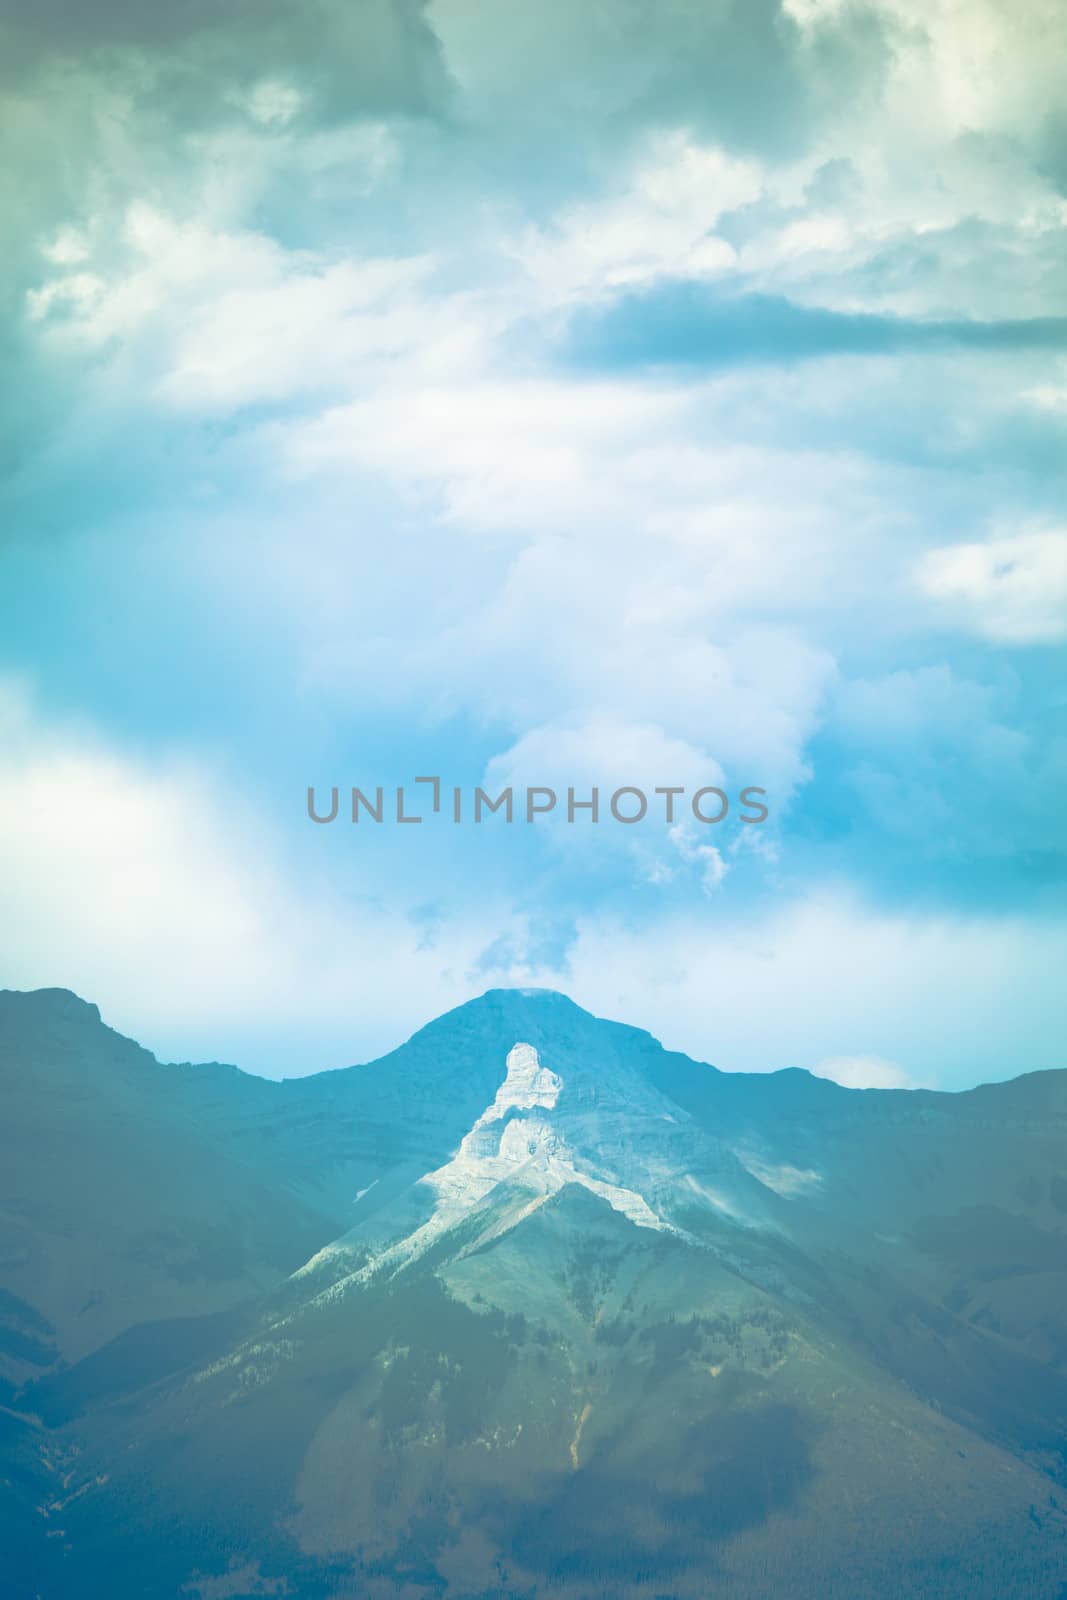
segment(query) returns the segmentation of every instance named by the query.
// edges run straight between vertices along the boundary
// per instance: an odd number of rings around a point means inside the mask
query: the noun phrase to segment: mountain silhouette
[[[1035,1072],[963,1093],[848,1089],[793,1069],[761,1076],[722,1073],[545,990],[494,990],[438,1018],[380,1061],[272,1083],[221,1064],[166,1065],[104,1025],[96,1008],[64,990],[0,994],[0,1505],[9,1534],[5,1596],[353,1597],[680,1600],[894,1596],[1062,1599],[1067,1568],[1067,1072]]]

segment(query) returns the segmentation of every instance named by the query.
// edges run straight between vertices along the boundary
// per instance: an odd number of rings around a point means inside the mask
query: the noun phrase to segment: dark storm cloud
[[[194,114],[231,89],[275,77],[294,84],[305,96],[309,114],[332,121],[361,114],[420,114],[440,108],[446,94],[446,76],[437,39],[426,21],[424,0],[265,0],[187,0],[181,4],[139,4],[132,0],[44,0],[30,8],[7,2],[0,16],[0,76],[11,87],[21,86],[38,69],[56,65],[74,73],[89,72],[131,93],[164,95],[174,111]]]
[[[464,83],[464,116],[491,121],[505,142],[519,130],[539,129],[538,161],[557,159],[564,146],[572,155],[583,146],[614,146],[647,126],[683,126],[735,149],[783,157],[805,146],[825,115],[853,99],[872,104],[877,98],[892,54],[886,19],[873,7],[857,5],[813,32],[800,28],[778,0],[612,0],[578,5],[571,0],[544,0],[536,9],[508,0],[489,6],[481,0],[438,0],[431,13],[447,54]]]

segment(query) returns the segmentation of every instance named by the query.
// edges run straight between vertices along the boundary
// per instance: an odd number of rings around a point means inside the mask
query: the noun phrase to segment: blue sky
[[[382,1052],[435,1013],[495,984],[546,984],[732,1070],[800,1065],[854,1082],[962,1085],[1064,1061],[1067,555],[1067,127],[1056,111],[1067,51],[1057,4],[837,0],[501,5],[455,0],[167,9],[54,3],[3,23],[0,194],[11,229],[0,298],[5,366],[0,542],[0,982],[72,986],[166,1058],[224,1057],[265,1073],[304,1072]],[[766,827],[314,828],[304,816],[306,786],[397,784],[426,771],[458,784],[761,784],[773,809]]]

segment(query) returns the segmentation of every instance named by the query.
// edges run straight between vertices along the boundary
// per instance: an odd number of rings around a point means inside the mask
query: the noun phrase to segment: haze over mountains
[[[276,1084],[221,1065],[168,1066],[104,1026],[95,1007],[62,990],[0,994],[0,1489],[12,1596],[387,1597],[688,1597],[1067,1596],[1067,1072],[1038,1072],[962,1094],[846,1089],[796,1070],[760,1077],[722,1074],[545,991],[493,991],[440,1018],[379,1062]]]

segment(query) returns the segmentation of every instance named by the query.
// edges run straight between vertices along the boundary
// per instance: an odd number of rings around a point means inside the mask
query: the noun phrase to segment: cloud
[[[719,147],[699,143],[679,129],[654,134],[621,180],[617,194],[565,207],[549,226],[532,226],[510,247],[543,298],[551,305],[665,277],[714,277],[735,267],[737,256],[733,246],[713,232],[721,216],[760,197],[765,179],[758,163],[738,159]]]
[[[834,1056],[817,1063],[811,1070],[814,1076],[831,1080],[847,1088],[858,1089],[906,1089],[918,1087],[900,1064],[874,1056]]]
[[[278,834],[231,784],[179,752],[149,760],[107,742],[88,724],[44,721],[24,685],[0,678],[0,732],[6,755],[0,778],[0,881],[3,885],[0,954],[10,987],[67,986],[100,1004],[110,1022],[170,1056],[214,1059],[227,1051],[245,1067],[301,1072],[391,1047],[414,1022],[466,999],[488,925],[509,925],[507,911],[488,896],[470,925],[462,914],[444,929],[428,930],[393,896],[383,901],[370,883],[362,894],[337,890],[329,865],[297,870]],[[522,974],[522,938],[517,936],[509,971]]]
[[[1065,1066],[1061,1007],[1044,976],[1067,961],[1067,918],[887,909],[832,885],[812,884],[744,908],[720,895],[698,910],[657,917],[586,916],[556,984],[588,1009],[647,1028],[671,1047],[727,1070],[769,1071],[796,1065],[812,1070],[841,1055],[841,1040],[864,1039],[864,1059],[905,1064],[910,1080],[950,1090],[1041,1068]]]
[[[694,747],[741,781],[774,785],[782,802],[808,773],[802,752],[834,669],[833,655],[779,613],[783,581],[797,607],[821,604],[821,573],[832,548],[816,506],[833,496],[833,518],[848,516],[851,470],[814,452],[749,450],[732,443],[728,422],[709,439],[693,435],[713,416],[729,417],[730,396],[498,375],[423,382],[399,363],[385,392],[275,430],[276,450],[302,488],[334,476],[357,485],[381,474],[410,497],[405,532],[409,553],[425,549],[425,558],[412,562],[399,642],[370,642],[352,629],[319,641],[320,671],[328,683],[359,683],[361,696],[382,692],[394,707],[420,700],[450,713],[463,708],[521,734],[544,726],[647,726]],[[448,540],[459,582],[445,604],[436,586],[424,597],[419,574]],[[353,586],[367,584],[366,562],[353,560]]]
[[[668,396],[644,394],[617,382],[572,385],[553,379],[498,374],[470,365],[471,349],[456,352],[464,372],[428,373],[422,363],[396,369],[379,393],[324,412],[306,423],[285,430],[280,440],[293,472],[307,477],[328,468],[384,472],[400,483],[437,493],[449,522],[484,532],[574,527],[578,515],[618,515],[624,500],[611,472],[619,454],[654,430],[666,431],[680,406]]]
[[[563,789],[598,784],[608,792],[621,785],[644,786],[651,792],[657,783],[674,784],[694,789],[724,781],[721,769],[710,755],[682,740],[669,737],[657,726],[596,719],[579,725],[546,726],[528,731],[513,747],[492,758],[485,775],[489,785],[546,783]]]
[[[826,714],[816,765],[831,781],[800,801],[804,828],[821,834],[831,852],[836,830],[862,838],[868,853],[864,871],[890,895],[895,883],[934,896],[1032,905],[1059,896],[1067,867],[1067,831],[1061,798],[1067,774],[1067,742],[1049,719],[1048,689],[1038,662],[1026,674],[985,663],[979,678],[942,662],[838,682]]]
[[[884,356],[959,347],[993,352],[1028,348],[1067,349],[1067,317],[1044,317],[994,322],[933,320],[920,321],[868,313],[850,313],[793,303],[782,296],[714,292],[702,283],[673,281],[616,300],[606,308],[579,312],[571,322],[567,341],[568,355],[579,367],[614,370],[635,366],[733,367],[754,361],[779,365],[834,356]]]
[[[440,332],[445,312],[432,318],[417,289],[434,267],[429,257],[324,260],[307,251],[287,251],[271,238],[247,231],[228,232],[177,220],[142,202],[130,206],[123,226],[128,262],[104,276],[91,270],[92,246],[79,241],[76,271],[61,272],[27,294],[27,313],[53,340],[121,354],[127,362],[136,351],[151,391],[160,401],[209,413],[288,400],[355,382],[361,370],[424,343],[435,320]],[[59,265],[70,259],[70,234],[59,234]],[[57,260],[55,245],[46,254]]]
[[[824,115],[834,112],[843,75],[873,90],[890,61],[876,10],[843,16],[815,44],[783,14],[778,0],[723,0],[712,8],[698,0],[640,0],[581,6],[550,0],[523,16],[468,0],[436,0],[430,14],[471,118],[493,126],[504,140],[515,127],[571,130],[568,139],[607,149],[646,127],[672,122],[692,125],[702,135],[743,151],[787,153],[811,141]]]
[[[729,867],[717,845],[697,836],[709,832],[691,822],[691,799],[701,788],[725,784],[723,772],[712,756],[681,739],[668,737],[658,726],[592,719],[579,725],[547,726],[531,730],[509,749],[491,758],[483,780],[490,795],[510,786],[517,792],[531,785],[549,786],[557,797],[556,810],[543,824],[555,847],[579,873],[595,851],[600,872],[615,856],[631,863],[636,880],[663,886],[676,883],[680,869],[689,868],[704,893],[716,892]],[[614,823],[609,806],[616,789],[638,789],[647,802],[643,818],[632,825]],[[723,826],[709,825],[736,844],[739,783],[733,794],[733,820]],[[628,793],[618,801],[623,816],[636,815],[640,807],[639,797]],[[599,818],[596,835],[586,805],[596,789]],[[667,786],[685,791],[671,796],[655,792]],[[571,793],[575,801],[574,822],[569,822]]]
[[[136,9],[46,2],[6,22],[0,196],[12,236],[0,279],[5,365],[0,667],[29,674],[55,717],[31,709],[7,801],[38,805],[47,847],[11,867],[25,973],[118,997],[140,1030],[278,1062],[301,1017],[324,1051],[353,1017],[376,1044],[479,983],[545,976],[742,1063],[820,1062],[850,1040],[926,1075],[994,1071],[1021,1046],[1004,1026],[972,1027],[991,993],[1029,1029],[1047,993],[1017,965],[1023,946],[1035,966],[1064,870],[1062,692],[1050,652],[1011,646],[1062,641],[1063,358],[1064,146],[1052,115],[1065,49],[1054,0],[994,1],[611,0],[497,8],[475,0],[317,0],[299,16],[287,5]],[[551,832],[483,854],[461,829],[398,854],[386,839],[358,853],[308,844],[291,812],[304,776],[404,778],[430,755],[464,782],[549,769],[600,783],[628,762],[767,786],[776,828],[744,830],[741,847],[683,832],[562,852]],[[51,773],[85,796],[63,827]],[[908,940],[924,951],[949,1005],[927,986]]]
[[[1052,529],[945,547],[927,552],[917,565],[916,580],[920,591],[942,606],[949,620],[1000,645],[1037,645],[1057,642],[1067,637],[1067,531]]]
[[[44,0],[36,7],[8,12],[2,27],[5,76],[23,81],[36,71],[56,70],[119,84],[144,116],[218,118],[227,91],[244,90],[253,116],[271,93],[275,109],[295,79],[309,114],[318,120],[336,120],[385,110],[413,115],[441,109],[447,95],[447,78],[436,37],[426,23],[422,0],[356,0],[309,0],[298,14],[285,0],[260,0],[254,7],[238,4],[220,8],[204,0],[181,6],[141,7],[118,0],[96,0],[90,8],[62,0]]]
[[[950,1086],[1063,1063],[1060,1021],[1043,976],[1067,961],[1067,925],[1061,919],[885,911],[838,890],[811,887],[747,905],[706,897],[699,912],[625,896],[621,909],[587,904],[563,940],[551,933],[552,901],[546,917],[525,912],[504,887],[483,879],[478,892],[428,908],[425,882],[414,892],[383,858],[366,857],[355,878],[337,868],[345,835],[315,829],[312,846],[298,853],[231,782],[178,752],[147,757],[106,741],[88,724],[44,719],[25,690],[7,681],[0,692],[0,720],[7,758],[0,782],[0,868],[5,981],[21,988],[62,983],[100,1002],[109,1020],[174,1059],[230,1056],[246,1066],[301,1071],[374,1055],[392,1045],[416,1023],[490,985],[537,983],[564,990],[592,1010],[650,1028],[669,1045],[732,1070],[768,1070],[794,1064],[819,1068],[840,1054],[840,1039],[862,1037],[878,1061],[906,1061],[918,1080]],[[720,863],[701,852],[693,863],[721,883]]]
[[[699,840],[692,824],[687,822],[671,829],[668,837],[683,862],[699,867],[701,884],[704,894],[713,895],[718,891],[729,870],[729,865],[718,847]]]

